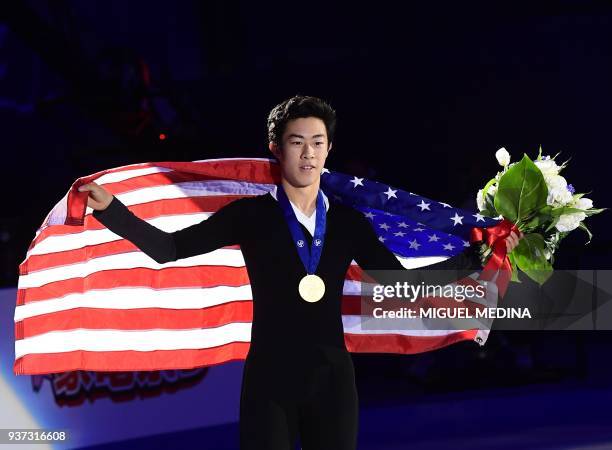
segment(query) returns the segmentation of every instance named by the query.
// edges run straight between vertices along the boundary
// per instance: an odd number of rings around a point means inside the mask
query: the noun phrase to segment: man
[[[164,232],[137,217],[107,191],[93,182],[78,189],[91,191],[87,204],[94,209],[94,216],[115,233],[129,240],[158,262],[163,263],[208,252],[227,245],[239,244],[244,257],[253,295],[253,314],[250,349],[245,362],[242,382],[240,411],[240,440],[242,449],[292,449],[299,434],[303,449],[355,450],[358,422],[358,401],[352,360],[345,346],[340,307],[345,274],[353,258],[364,270],[386,269],[405,270],[394,255],[380,242],[367,219],[359,212],[348,206],[330,201],[319,188],[321,172],[332,145],[336,120],[335,111],[325,102],[315,97],[295,96],[276,106],[268,116],[269,149],[278,160],[281,170],[281,183],[267,194],[233,201],[202,222],[172,233]],[[430,267],[434,269],[471,269],[480,264],[475,248],[471,247],[462,253]],[[513,235],[506,239],[509,251],[517,245],[519,237]]]

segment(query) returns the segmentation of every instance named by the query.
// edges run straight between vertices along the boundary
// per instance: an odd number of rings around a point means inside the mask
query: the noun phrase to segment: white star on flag
[[[433,242],[431,241],[437,242],[439,239],[436,234],[432,234],[434,235],[429,235],[429,242]]]
[[[355,176],[354,175],[354,179],[349,181],[354,184],[353,188],[355,188],[359,185],[363,186],[363,184],[362,182],[364,178],[359,178]]]
[[[424,231],[424,229],[419,227],[417,228],[415,228],[414,231]]]
[[[454,221],[454,224],[452,225],[456,226],[458,224],[462,224],[463,226],[462,220],[464,216],[459,216],[456,211],[455,214],[455,216],[449,219]]]
[[[403,228],[408,228],[408,225],[404,222],[403,221],[398,223],[398,227]]]
[[[455,247],[451,244],[453,243],[447,243],[449,244],[444,244],[444,246],[443,246],[445,250],[450,250],[452,251]]]
[[[463,240],[463,246],[465,247],[469,247],[470,245],[471,244],[467,241]]]
[[[379,236],[379,240],[382,242],[383,242],[387,239],[385,237],[381,236]]]
[[[388,200],[392,197],[397,198],[396,194],[397,190],[392,190],[389,186],[388,189],[384,194],[387,195],[388,198],[386,199]]]
[[[448,204],[443,202],[439,202],[439,204],[440,204],[445,208],[450,208],[452,207]]]
[[[483,216],[479,213],[471,215],[474,217],[475,217],[477,222],[480,221],[486,222],[485,221],[484,216]]]
[[[374,219],[375,215],[374,214],[370,212],[366,212],[364,215],[369,218],[372,219]]]
[[[430,203],[427,203],[423,201],[425,200],[421,200],[421,203],[416,205],[420,208],[421,208],[421,211],[424,211],[425,209],[430,210],[429,205],[430,207]]]
[[[409,241],[410,247],[412,249],[418,250],[418,248],[422,245],[418,243],[416,239],[412,240],[414,241]]]
[[[402,237],[405,236],[406,233],[400,231],[398,232],[393,233],[395,234],[393,235],[398,236]]]
[[[385,223],[381,223],[383,224],[379,224],[379,227],[385,229],[385,231],[389,231],[387,230],[391,227]]]

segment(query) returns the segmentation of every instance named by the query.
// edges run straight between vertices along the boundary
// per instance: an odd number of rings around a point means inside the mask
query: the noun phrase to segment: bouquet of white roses
[[[584,197],[585,193],[576,193],[574,188],[560,173],[566,166],[569,160],[560,165],[555,162],[556,157],[542,156],[541,146],[538,156],[534,162],[525,154],[519,162],[510,163],[510,155],[503,147],[494,154],[503,169],[478,192],[476,202],[481,215],[503,220],[503,235],[511,229],[523,231],[524,236],[519,243],[506,257],[512,270],[512,281],[519,281],[517,274],[518,269],[540,284],[544,283],[553,272],[554,254],[559,246],[560,241],[576,228],[582,228],[588,235],[587,245],[593,237],[583,220],[608,208],[595,209],[591,200]],[[485,264],[496,250],[490,244],[496,240],[491,238],[496,232],[491,232],[488,239],[482,239],[480,254]],[[498,249],[502,260],[507,255],[500,245]],[[497,236],[501,232],[497,228]],[[480,239],[485,235],[479,234]]]

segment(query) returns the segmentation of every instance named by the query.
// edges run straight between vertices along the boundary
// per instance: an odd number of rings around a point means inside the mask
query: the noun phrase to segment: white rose
[[[550,192],[547,198],[547,204],[551,205],[562,206],[568,206],[572,202],[573,198],[572,194],[566,189],[560,188],[562,189],[557,189]]]
[[[593,207],[593,203],[591,199],[586,198],[582,197],[575,201],[574,207],[578,209],[585,210],[589,209]]]
[[[547,205],[566,205],[572,201],[573,197],[571,193],[567,188],[567,183],[564,177],[557,175],[548,175],[544,177],[548,190]]]
[[[533,162],[539,169],[545,177],[548,176],[558,175],[560,168],[553,159],[547,159],[545,160],[537,160]]]
[[[567,188],[567,182],[563,176],[559,175],[545,175],[544,178],[546,183],[549,188],[550,189],[554,189]]]
[[[510,155],[504,147],[501,147],[495,154],[495,156],[499,164],[504,167],[508,165],[510,161]]]
[[[575,229],[579,226],[580,222],[586,218],[586,214],[582,213],[571,213],[569,214],[564,214],[560,216],[559,220],[556,225],[556,228],[560,231],[564,232],[571,231]]]
[[[477,194],[476,200],[479,211],[483,211],[486,207],[486,202],[483,194],[484,190],[480,189]],[[495,196],[496,190],[497,192],[497,185],[490,185],[487,191],[487,195],[491,194],[489,195]]]
[[[565,189],[565,190],[561,192],[558,198],[561,205],[566,206],[570,204],[573,200],[573,196],[569,190]]]
[[[483,189],[480,189],[477,194],[476,200],[478,209],[479,211],[483,211],[485,208],[485,204],[483,194]]]

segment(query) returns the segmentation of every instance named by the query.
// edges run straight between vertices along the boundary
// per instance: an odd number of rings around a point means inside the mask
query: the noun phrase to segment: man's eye
[[[302,143],[299,141],[294,141],[292,142],[291,143],[291,144],[295,145],[299,145]]]
[[[315,144],[319,145],[323,145],[325,143],[323,142],[318,142]]]

